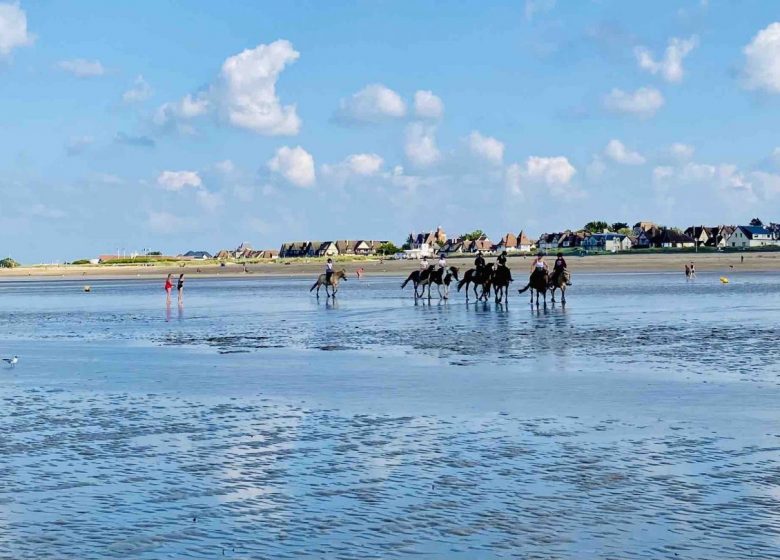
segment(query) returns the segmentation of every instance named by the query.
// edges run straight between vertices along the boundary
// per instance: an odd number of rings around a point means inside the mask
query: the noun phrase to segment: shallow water
[[[79,282],[0,283],[0,354],[20,354],[19,367],[2,371],[0,431],[0,556],[15,558],[408,558],[422,555],[435,558],[780,558],[780,351],[777,340],[780,305],[780,275],[740,274],[723,286],[716,275],[701,274],[693,283],[671,274],[576,275],[567,306],[529,307],[526,295],[512,295],[509,306],[465,302],[461,293],[446,302],[415,302],[397,278],[349,279],[335,305],[308,295],[309,279],[189,280],[183,308],[165,306],[161,283],[142,280],[92,282],[92,293],[83,293]]]

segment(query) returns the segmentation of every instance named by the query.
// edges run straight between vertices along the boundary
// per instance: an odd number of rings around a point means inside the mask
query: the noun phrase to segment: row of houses
[[[340,255],[355,255],[368,256],[378,254],[382,245],[388,243],[388,241],[378,240],[338,240],[334,241],[299,241],[282,244],[278,255],[283,258],[298,257],[332,257]]]

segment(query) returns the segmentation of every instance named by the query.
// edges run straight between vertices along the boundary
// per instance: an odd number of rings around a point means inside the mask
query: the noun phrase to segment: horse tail
[[[413,273],[412,275],[411,273],[407,278],[402,284],[401,287],[402,289],[405,288],[405,287],[412,278]]]
[[[464,277],[464,279],[458,281],[457,287],[457,291],[459,292],[463,286],[465,284],[469,281]]]
[[[530,281],[524,288],[518,290],[519,293],[523,293],[528,290],[531,286],[531,285]]]
[[[314,282],[310,289],[310,292],[314,290],[319,284],[319,278],[318,280]]]

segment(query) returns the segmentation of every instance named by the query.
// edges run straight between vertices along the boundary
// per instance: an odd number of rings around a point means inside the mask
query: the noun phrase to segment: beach
[[[568,305],[529,306],[526,296],[511,295],[509,306],[465,302],[461,293],[448,302],[414,300],[397,275],[350,278],[336,302],[310,295],[308,277],[284,276],[190,279],[182,305],[166,306],[159,278],[97,279],[85,294],[80,278],[0,282],[0,354],[21,356],[16,368],[2,370],[3,427],[0,510],[4,547],[10,557],[140,558],[412,558],[422,554],[438,558],[699,558],[777,557],[779,445],[775,406],[780,396],[780,355],[773,326],[780,308],[780,273],[735,272],[726,286],[715,272],[701,272],[694,282],[668,272],[582,273],[568,292]]]
[[[26,266],[12,269],[0,269],[0,279],[45,278],[121,278],[159,276],[184,273],[189,276],[216,277],[240,277],[250,274],[262,276],[293,276],[298,275],[313,276],[324,271],[324,259],[281,259],[276,261],[246,264],[246,272],[243,263],[228,263],[224,266],[211,262],[187,261],[149,265],[49,265]],[[780,252],[709,253],[628,253],[584,256],[566,256],[572,274],[579,272],[682,272],[686,264],[695,263],[697,271],[727,274],[735,270],[761,272],[780,271]],[[419,261],[371,258],[350,259],[346,258],[336,260],[335,266],[351,273],[361,268],[369,275],[404,275],[419,268]],[[474,256],[448,256],[448,265],[459,267],[463,271],[473,267]],[[510,256],[508,266],[514,270],[530,269],[532,257]],[[550,261],[554,260],[554,256],[547,256]],[[487,257],[489,262],[495,258]],[[739,258],[744,255],[744,262]]]

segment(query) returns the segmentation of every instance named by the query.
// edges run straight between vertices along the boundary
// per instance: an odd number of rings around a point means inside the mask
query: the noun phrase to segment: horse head
[[[337,278],[341,280],[347,281],[347,276],[345,268],[335,272],[336,279]]]
[[[454,278],[454,279],[459,281],[460,280],[458,274],[459,274],[459,270],[458,267],[452,266],[449,269],[450,272]]]

